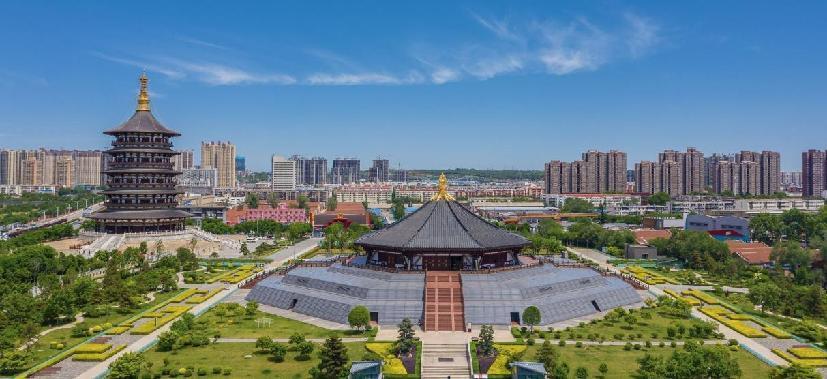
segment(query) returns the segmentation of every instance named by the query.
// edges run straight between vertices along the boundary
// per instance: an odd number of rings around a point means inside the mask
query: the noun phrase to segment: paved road
[[[132,343],[121,352],[103,362],[96,365],[77,377],[90,379],[100,377],[106,373],[110,364],[116,359],[126,352],[131,352],[140,351],[144,348],[153,344],[160,334],[168,330],[172,324],[172,321],[162,327]],[[266,266],[269,268],[274,268],[279,266],[288,260],[293,259],[311,250],[319,244],[320,238],[311,238],[281,250],[268,257],[273,260]],[[208,309],[217,303],[223,301],[234,292],[238,290],[238,286],[234,284],[221,285],[227,290],[214,296],[203,303],[196,305],[188,313],[199,314],[204,310]]]
[[[266,265],[266,268],[277,268],[290,259],[294,259],[310,251],[317,246],[322,239],[320,238],[309,238],[309,239],[302,241],[288,247],[282,249],[266,257],[272,261]]]

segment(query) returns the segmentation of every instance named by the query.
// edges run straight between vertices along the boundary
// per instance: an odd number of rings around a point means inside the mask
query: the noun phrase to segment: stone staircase
[[[422,347],[421,366],[421,379],[470,378],[471,374],[470,365],[470,358],[468,355],[466,344],[457,344],[423,343]]]
[[[461,277],[458,272],[442,271],[427,271],[424,299],[424,331],[463,331],[465,327],[464,318],[464,308],[462,290]]]
[[[107,251],[119,248],[124,241],[124,236],[120,234],[106,234],[97,238],[90,244],[82,248],[82,252],[84,256],[88,257],[92,257],[97,251]]]

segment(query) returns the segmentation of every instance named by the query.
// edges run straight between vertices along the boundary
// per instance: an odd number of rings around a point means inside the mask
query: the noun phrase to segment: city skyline
[[[824,148],[809,142],[826,138],[824,76],[819,73],[827,54],[812,47],[825,37],[817,19],[827,5],[813,2],[782,8],[771,3],[729,4],[541,3],[502,4],[475,2],[359,5],[249,4],[227,14],[218,2],[196,7],[147,1],[154,14],[141,20],[144,29],[109,27],[133,22],[133,7],[108,3],[83,12],[76,4],[12,3],[0,16],[0,31],[52,30],[57,24],[72,32],[59,36],[26,32],[8,41],[7,57],[0,66],[0,110],[0,144],[3,148],[104,149],[108,143],[97,131],[121,121],[134,101],[134,80],[144,68],[152,80],[155,110],[161,122],[178,126],[184,135],[175,149],[198,149],[200,141],[233,140],[253,171],[267,171],[271,154],[318,156],[355,156],[366,161],[380,155],[407,169],[462,167],[541,170],[545,161],[575,159],[579,152],[594,149],[627,151],[630,163],[647,159],[656,151],[694,146],[707,154],[743,150],[781,152],[783,171],[798,170],[801,151]],[[413,148],[388,148],[389,143],[429,147],[441,154],[421,154]]]

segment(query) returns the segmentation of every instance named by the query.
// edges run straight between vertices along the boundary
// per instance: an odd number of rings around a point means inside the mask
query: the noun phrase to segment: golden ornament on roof
[[[448,186],[448,182],[446,177],[444,173],[441,173],[438,183],[438,188],[437,193],[432,196],[431,200],[441,200],[452,201],[456,199],[447,191]]]

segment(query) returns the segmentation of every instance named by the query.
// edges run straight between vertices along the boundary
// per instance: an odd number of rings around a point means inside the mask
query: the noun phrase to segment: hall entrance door
[[[450,270],[450,265],[451,263],[448,256],[423,256],[423,265],[425,270],[438,271],[445,271]]]
[[[450,259],[450,270],[454,271],[458,271],[462,269],[462,262],[463,264],[462,256],[451,256]]]

